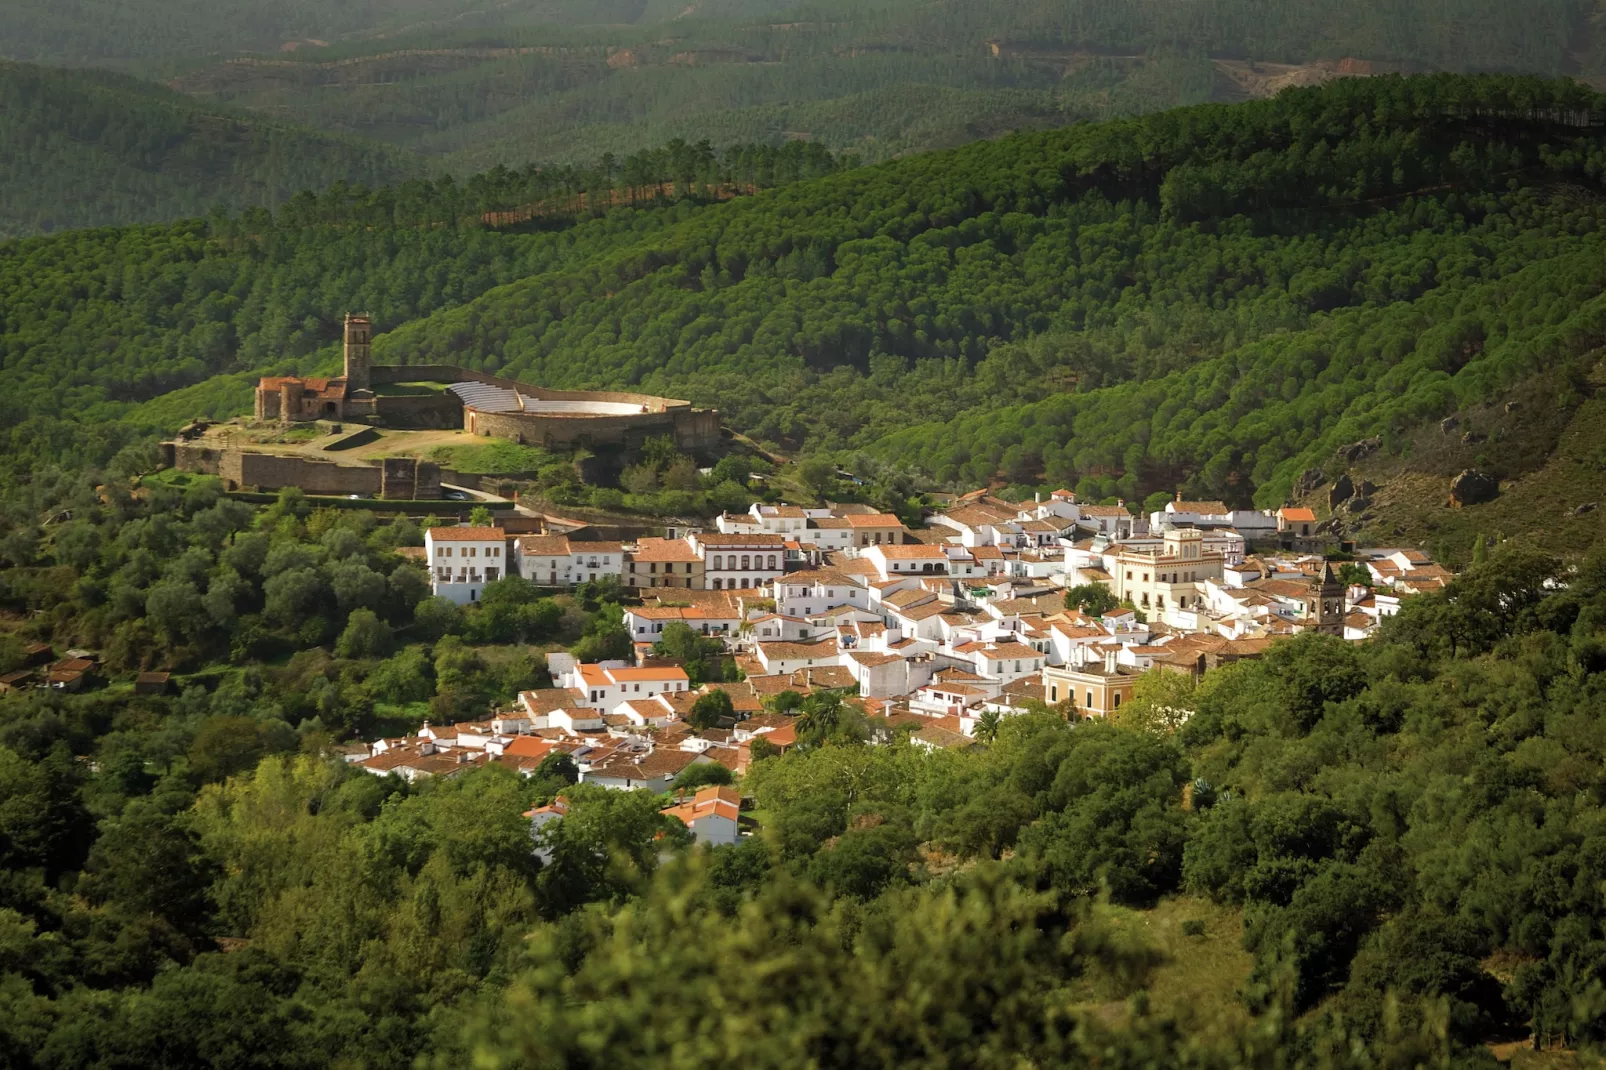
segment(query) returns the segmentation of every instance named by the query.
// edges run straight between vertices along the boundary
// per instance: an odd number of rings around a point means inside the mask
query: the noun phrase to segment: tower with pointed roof
[[[1314,587],[1311,616],[1315,618],[1316,630],[1321,633],[1342,637],[1344,632],[1345,586],[1337,577],[1330,562],[1324,562],[1320,580]]]

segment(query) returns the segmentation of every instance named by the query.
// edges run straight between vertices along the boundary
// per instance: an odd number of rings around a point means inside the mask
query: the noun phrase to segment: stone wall
[[[689,409],[675,413],[675,437],[681,449],[693,451],[706,451],[718,447],[721,441],[721,424],[719,410],[699,409]]]
[[[223,450],[175,442],[164,442],[161,446],[164,461],[166,466],[182,471],[217,476],[221,475],[220,468]]]
[[[572,391],[543,388],[460,367],[446,365],[382,366],[370,369],[373,384],[408,382],[476,382],[519,392],[541,400],[616,403],[647,411],[614,415],[503,413],[465,413],[453,395],[426,398],[381,396],[377,401],[377,417],[391,426],[439,427],[460,425],[474,434],[506,438],[523,444],[562,448],[617,445],[635,449],[654,437],[670,434],[682,450],[707,451],[720,445],[719,411],[696,409],[687,401],[623,391]],[[450,410],[452,422],[442,422]]]
[[[381,494],[383,473],[379,467],[370,465],[348,465],[269,454],[230,450],[225,453],[220,473],[231,490],[254,487],[264,490],[275,490],[288,486],[298,487],[310,495]]]
[[[389,500],[425,500],[439,498],[441,493],[441,478],[439,466],[433,463],[404,457],[383,459],[380,463],[381,480],[380,497]]]
[[[682,450],[697,451],[712,449],[720,442],[719,416],[716,410],[684,410],[631,415],[583,417],[465,411],[463,428],[478,436],[504,438],[523,444],[558,449],[618,445],[628,449],[640,448],[650,439],[666,435],[671,436]]]
[[[462,422],[462,403],[456,395],[446,392],[435,394],[411,396],[377,396],[374,400],[374,418],[385,426],[400,429],[444,429],[460,426]]]
[[[358,494],[394,500],[431,500],[441,498],[441,477],[439,465],[410,458],[391,458],[377,464],[344,464],[301,457],[252,452],[238,449],[214,449],[179,443],[163,443],[164,460],[177,470],[219,476],[229,490],[255,489],[270,492],[292,485],[311,495],[342,495]]]

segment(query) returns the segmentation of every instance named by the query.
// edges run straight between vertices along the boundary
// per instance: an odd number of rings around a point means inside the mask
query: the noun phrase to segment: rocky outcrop
[[[1357,496],[1349,499],[1344,505],[1345,510],[1352,515],[1358,515],[1370,508],[1371,503],[1370,499],[1361,496]]]
[[[1464,445],[1472,445],[1481,443],[1486,441],[1487,436],[1479,432],[1469,430],[1462,437],[1460,442]]]
[[[1339,448],[1337,454],[1347,462],[1352,463],[1380,448],[1382,443],[1380,437],[1375,436],[1370,438],[1351,443]]]
[[[1447,435],[1452,433],[1460,426],[1460,422],[1458,418],[1454,416],[1450,416],[1443,419],[1440,423],[1440,429],[1442,433]]]
[[[1330,489],[1328,496],[1330,509],[1336,510],[1340,504],[1352,497],[1354,493],[1354,485],[1348,473],[1341,475]]]
[[[1592,502],[1580,504],[1572,512],[1574,517],[1580,517],[1593,512],[1598,508],[1598,503]]]
[[[1476,469],[1467,469],[1458,474],[1452,481],[1450,491],[1451,503],[1458,507],[1478,504],[1492,500],[1500,494],[1498,481]]]
[[[1316,490],[1325,480],[1325,473],[1319,468],[1312,468],[1304,471],[1296,479],[1292,488],[1294,498],[1302,498]]]

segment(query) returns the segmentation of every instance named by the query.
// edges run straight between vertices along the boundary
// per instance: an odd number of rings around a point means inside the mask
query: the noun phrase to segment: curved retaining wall
[[[696,409],[687,401],[622,391],[571,391],[542,388],[455,366],[444,365],[374,366],[369,373],[373,384],[409,382],[476,382],[515,391],[539,400],[576,403],[597,402],[627,406],[636,411],[613,414],[576,412],[518,413],[488,413],[467,409],[461,411],[461,426],[473,434],[552,448],[592,447],[602,445],[640,446],[652,438],[669,434],[681,449],[692,451],[710,450],[720,443],[719,411]],[[377,414],[382,420],[404,426],[438,426],[456,399],[444,403],[439,395],[428,397],[377,397]]]

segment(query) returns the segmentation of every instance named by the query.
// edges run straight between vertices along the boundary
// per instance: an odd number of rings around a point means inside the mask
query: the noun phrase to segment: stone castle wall
[[[602,401],[648,407],[649,414],[691,408],[691,404],[686,401],[630,392],[608,391],[572,391],[544,388],[460,367],[447,365],[381,365],[370,368],[371,380],[375,385],[405,382],[475,382],[517,391],[533,398],[558,401]],[[569,418],[591,419],[595,417],[580,416]],[[384,398],[386,402],[400,399]]]
[[[646,411],[623,414],[547,413],[488,413],[463,411],[452,395],[424,397],[377,397],[376,417],[383,422],[397,427],[439,427],[460,425],[471,433],[553,448],[616,446],[638,448],[651,438],[670,434],[682,450],[701,451],[713,449],[721,442],[718,410],[697,410],[687,401],[623,391],[574,391],[543,388],[452,365],[380,365],[369,370],[373,384],[409,382],[473,382],[513,390],[538,400],[615,403]]]
[[[382,488],[382,469],[371,465],[347,465],[279,455],[230,450],[225,452],[220,473],[230,489],[256,488],[267,492],[290,486],[298,487],[310,495],[379,495]]]
[[[410,458],[390,458],[376,464],[347,464],[237,449],[215,449],[184,444],[164,443],[164,459],[177,470],[219,476],[228,490],[256,489],[271,492],[290,486],[298,487],[308,494],[340,496],[358,494],[392,500],[432,500],[441,497],[441,479],[439,465]]]
[[[650,439],[666,435],[672,437],[681,449],[697,450],[710,448],[718,443],[718,413],[686,409],[680,412],[663,412],[634,415],[575,417],[519,413],[486,413],[469,410],[464,413],[463,428],[478,436],[503,438],[523,444],[559,449],[616,445],[629,449],[640,448]]]
[[[455,394],[443,392],[438,394],[410,396],[378,396],[373,400],[374,418],[384,426],[399,429],[443,429],[459,427],[462,422],[462,403]]]

